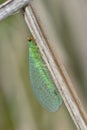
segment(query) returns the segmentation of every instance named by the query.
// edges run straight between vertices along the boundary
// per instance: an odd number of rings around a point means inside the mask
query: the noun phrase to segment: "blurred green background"
[[[76,128],[64,104],[60,107],[59,111],[55,113],[51,113],[42,108],[35,98],[31,89],[29,77],[28,66],[28,50],[27,37],[30,33],[22,15],[21,12],[18,12],[4,20],[0,22],[0,130],[76,130]],[[80,86],[78,85],[77,84],[76,90],[78,90],[80,94],[82,100],[85,108],[86,110],[86,104],[85,100],[87,97],[87,85],[86,81],[87,77],[87,57],[86,48],[87,48],[85,43],[87,42],[86,35],[86,30],[85,26],[86,24],[86,20],[85,16],[86,8],[84,11],[83,7],[86,7],[85,0],[83,3],[79,1],[79,2],[67,0],[65,3],[64,0],[57,0],[59,1],[53,0],[41,0],[42,4],[45,8],[52,19],[52,21],[54,24],[54,30],[56,31],[56,35],[59,37],[61,42],[69,57],[69,63],[67,63],[67,67],[66,67],[70,73],[71,69],[76,77],[74,77]],[[37,4],[40,6],[39,2],[41,2],[38,0],[36,1],[32,1]],[[0,0],[0,4],[3,0],[2,1]],[[49,20],[48,23],[50,22]]]

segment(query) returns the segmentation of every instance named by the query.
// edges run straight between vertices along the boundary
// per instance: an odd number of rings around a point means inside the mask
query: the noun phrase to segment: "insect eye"
[[[28,36],[28,40],[30,43],[33,39],[31,35],[29,38]]]

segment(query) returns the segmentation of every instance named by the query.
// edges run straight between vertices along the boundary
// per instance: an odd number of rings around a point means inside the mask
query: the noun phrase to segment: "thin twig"
[[[9,0],[4,3],[0,5],[0,21],[11,15],[20,9],[28,4],[29,4],[30,0]]]
[[[82,107],[78,98],[74,91],[73,89],[72,91],[73,86],[70,80],[70,79],[61,63],[54,60],[55,58],[52,52],[52,48],[49,48],[50,42],[48,46],[48,42],[46,38],[45,39],[45,34],[42,29],[40,24],[36,16],[36,12],[34,12],[34,7],[33,9],[31,5],[29,5],[29,6],[25,8],[25,12],[24,14],[25,20],[35,40],[39,48],[44,60],[46,63],[52,75],[54,81],[61,95],[68,110],[78,129],[81,130],[87,130],[86,118],[85,117]]]

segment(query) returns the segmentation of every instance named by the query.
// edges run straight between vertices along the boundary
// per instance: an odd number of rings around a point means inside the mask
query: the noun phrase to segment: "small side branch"
[[[28,2],[31,0],[9,0],[4,3],[0,5],[0,21],[11,15],[20,9],[30,3]]]

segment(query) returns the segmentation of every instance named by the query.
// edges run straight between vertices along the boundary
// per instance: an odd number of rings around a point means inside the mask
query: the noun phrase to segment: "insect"
[[[60,106],[62,103],[62,99],[53,81],[49,71],[44,61],[41,56],[40,51],[39,53],[39,49],[36,44],[32,38],[31,36],[28,41],[29,47],[29,67],[30,79],[32,87],[34,94],[35,95],[37,99],[43,107],[47,109],[48,111],[53,112],[57,111]]]

